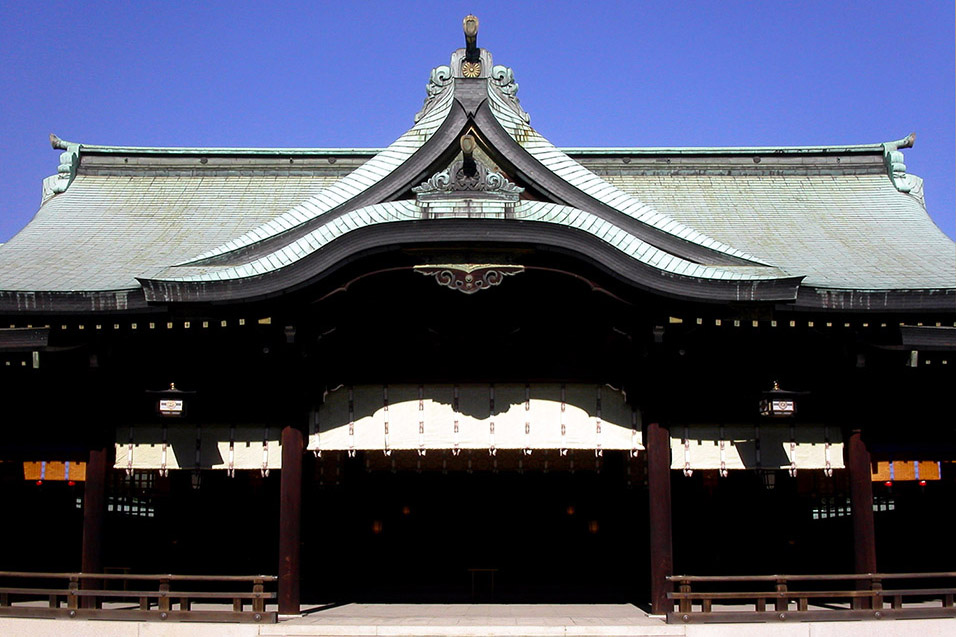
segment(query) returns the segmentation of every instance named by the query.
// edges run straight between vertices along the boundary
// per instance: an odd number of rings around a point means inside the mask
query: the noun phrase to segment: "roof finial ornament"
[[[466,47],[466,60],[470,62],[475,62],[479,61],[479,50],[477,46],[477,37],[479,22],[477,17],[472,14],[468,14],[463,20],[463,29],[465,37]]]
[[[477,36],[479,24],[478,18],[472,14],[468,14],[463,20],[463,29],[465,37],[465,57],[462,63],[461,70],[462,75],[467,78],[475,78],[480,77],[481,71],[480,50],[477,46]]]

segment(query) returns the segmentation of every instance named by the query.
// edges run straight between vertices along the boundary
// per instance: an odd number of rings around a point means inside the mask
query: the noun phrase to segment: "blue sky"
[[[480,18],[479,45],[495,54],[495,62],[513,67],[532,125],[559,146],[730,146],[841,145],[890,141],[917,132],[916,148],[905,151],[907,170],[924,178],[927,206],[936,223],[951,237],[955,236],[954,2],[733,2],[353,2],[25,2],[0,0],[0,242],[7,240],[29,221],[39,206],[42,178],[56,172],[58,153],[49,148],[47,133],[87,144],[161,146],[318,147],[382,147],[406,131],[422,102],[429,69],[447,63],[450,51],[462,45],[461,18],[472,11]]]

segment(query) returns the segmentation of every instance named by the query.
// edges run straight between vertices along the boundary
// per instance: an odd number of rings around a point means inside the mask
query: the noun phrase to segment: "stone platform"
[[[956,635],[956,619],[939,619],[817,622],[774,624],[736,624],[670,625],[632,605],[621,604],[345,604],[305,608],[301,616],[283,618],[278,624],[264,625],[236,624],[200,624],[122,621],[0,618],[0,634],[4,637],[210,637],[451,637],[647,637],[668,635],[690,637],[910,637],[951,637]]]

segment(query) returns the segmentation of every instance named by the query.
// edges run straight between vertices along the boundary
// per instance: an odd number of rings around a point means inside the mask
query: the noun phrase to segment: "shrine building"
[[[430,71],[421,110],[390,126],[402,134],[385,149],[148,148],[92,145],[50,137],[60,159],[33,220],[0,249],[0,381],[4,407],[0,483],[6,519],[0,570],[160,573],[277,573],[279,613],[296,613],[304,602],[348,600],[456,601],[494,594],[495,601],[634,601],[662,613],[673,609],[671,576],[956,571],[956,550],[947,513],[956,497],[956,431],[944,399],[956,385],[956,251],[926,212],[922,179],[907,172],[903,155],[915,138],[840,146],[693,148],[557,148],[537,129],[518,99],[517,73],[477,46],[477,19],[465,20],[465,46]]]

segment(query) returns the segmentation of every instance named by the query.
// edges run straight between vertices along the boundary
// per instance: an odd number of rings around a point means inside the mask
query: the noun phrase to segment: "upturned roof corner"
[[[53,133],[49,133],[49,137],[52,149],[65,151],[60,156],[56,175],[51,176],[44,179],[41,205],[57,194],[65,192],[75,179],[79,163],[81,144],[70,142],[63,140]]]
[[[916,133],[912,132],[907,136],[899,140],[883,143],[884,157],[888,175],[894,186],[901,192],[910,193],[916,185],[916,181],[914,177],[907,174],[903,153],[898,149],[905,148],[912,148],[915,142]]]

